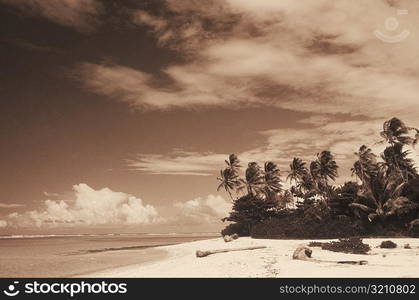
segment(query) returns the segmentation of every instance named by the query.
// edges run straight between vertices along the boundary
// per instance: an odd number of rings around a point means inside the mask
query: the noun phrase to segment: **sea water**
[[[88,273],[134,264],[144,264],[164,258],[167,252],[154,248],[158,246],[176,244],[216,237],[216,233],[170,234],[158,234],[134,233],[132,234],[72,235],[30,235],[0,236],[0,277],[63,277],[78,276]]]

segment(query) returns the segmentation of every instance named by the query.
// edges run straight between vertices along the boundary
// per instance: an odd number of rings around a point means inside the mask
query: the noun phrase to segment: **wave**
[[[219,233],[217,232],[198,232],[184,233],[180,233],[172,232],[170,233],[148,233],[145,235],[150,236],[210,236],[219,235]]]
[[[171,232],[167,233],[118,233],[96,234],[41,234],[19,235],[0,235],[0,239],[19,239],[42,238],[47,238],[68,237],[93,237],[116,236],[138,236],[142,235],[149,236],[206,236],[219,235],[219,233],[213,232],[202,232],[182,233]]]
[[[48,234],[44,235],[40,234],[41,235],[2,235],[1,234],[0,239],[10,239],[37,238],[43,238],[62,237],[74,237],[93,236],[98,236],[94,234]]]

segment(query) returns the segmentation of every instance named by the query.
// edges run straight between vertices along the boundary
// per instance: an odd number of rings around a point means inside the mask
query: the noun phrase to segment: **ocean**
[[[84,274],[134,264],[141,264],[161,259],[167,254],[163,251],[154,248],[158,246],[176,244],[212,238],[220,235],[215,233],[164,234],[134,233],[132,234],[65,235],[28,235],[0,236],[0,277],[63,277],[80,276]]]

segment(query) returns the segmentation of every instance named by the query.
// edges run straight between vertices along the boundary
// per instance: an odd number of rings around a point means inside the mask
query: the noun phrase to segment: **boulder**
[[[294,251],[293,255],[293,259],[304,260],[311,260],[312,250],[307,247],[303,246],[300,246]]]
[[[233,241],[233,238],[229,235],[225,235],[223,238],[225,242],[229,242]]]

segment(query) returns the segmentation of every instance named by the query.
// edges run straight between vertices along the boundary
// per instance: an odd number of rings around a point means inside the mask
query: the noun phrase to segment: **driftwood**
[[[253,246],[251,247],[234,248],[228,249],[209,250],[205,251],[197,250],[196,252],[196,256],[199,257],[204,257],[213,254],[227,252],[236,251],[249,250],[262,249],[267,247],[265,246]]]
[[[364,260],[359,260],[361,261],[338,261],[335,263],[342,264],[348,264],[359,265],[363,265],[368,264],[368,261]]]
[[[304,246],[300,246],[294,251],[293,255],[293,259],[306,261],[317,262],[322,262],[333,263],[342,264],[363,265],[367,264],[369,263],[365,260],[355,261],[337,261],[321,260],[315,259],[311,257],[313,251],[309,248]]]

